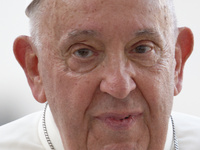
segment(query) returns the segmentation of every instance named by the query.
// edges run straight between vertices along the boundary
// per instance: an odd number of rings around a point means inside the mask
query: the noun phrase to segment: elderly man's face
[[[46,12],[41,19],[41,36],[42,49],[38,49],[39,59],[39,72],[41,76],[45,96],[48,101],[56,123],[59,129],[65,148],[71,150],[163,150],[166,138],[168,121],[171,110],[175,84],[174,79],[175,62],[174,55],[175,46],[172,25],[165,2],[153,0],[128,0],[124,1],[120,0],[91,0],[83,1],[77,0],[69,1],[55,0],[45,2],[47,7]]]

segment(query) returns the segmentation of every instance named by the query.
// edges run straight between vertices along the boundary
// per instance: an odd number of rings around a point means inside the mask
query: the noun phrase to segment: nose
[[[121,63],[120,64],[119,60],[117,64],[115,60],[114,64],[110,64],[104,67],[103,76],[103,78],[100,84],[100,90],[118,99],[123,99],[127,97],[130,93],[132,91],[136,88],[136,84],[134,80],[134,70],[129,67],[125,67],[125,64]]]

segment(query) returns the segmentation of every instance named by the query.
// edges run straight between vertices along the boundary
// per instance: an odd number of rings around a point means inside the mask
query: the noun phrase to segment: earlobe
[[[176,62],[175,73],[175,82],[174,95],[178,95],[180,92],[182,88],[183,72],[185,63],[191,54],[193,49],[193,35],[190,29],[185,27],[183,28],[179,28],[179,33],[177,39],[176,47],[175,52],[175,58]]]
[[[14,53],[17,60],[23,69],[25,73],[30,87],[32,91],[33,95],[37,101],[42,103],[46,101],[45,93],[44,92],[42,82],[39,71],[38,66],[38,58],[36,53],[36,49],[34,49],[33,45],[31,42],[30,38],[26,36],[20,36],[15,40],[13,48]]]

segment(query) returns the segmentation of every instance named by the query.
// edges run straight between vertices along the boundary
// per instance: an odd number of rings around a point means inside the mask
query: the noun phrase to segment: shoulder
[[[185,114],[179,113],[172,113],[173,119],[174,117],[175,129],[176,131],[179,144],[179,148],[183,150],[189,150],[187,149],[195,150],[199,150],[200,148],[200,118],[198,117],[193,116]]]
[[[0,149],[3,150],[21,150],[26,149],[33,150],[37,149],[38,150],[42,150],[43,148],[39,139],[38,134],[38,125],[40,120],[42,116],[42,112],[37,112],[26,116],[22,118],[7,124],[0,127]]]

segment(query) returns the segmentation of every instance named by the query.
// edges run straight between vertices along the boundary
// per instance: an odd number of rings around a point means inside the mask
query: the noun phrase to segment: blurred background
[[[24,12],[30,0],[1,0],[0,5],[0,126],[6,123],[36,111],[42,110],[45,104],[40,104],[34,100],[27,82],[23,71],[15,59],[12,49],[13,43],[15,38],[20,35],[29,35],[29,30],[28,19]],[[178,26],[186,26],[192,29],[194,34],[194,38],[195,44],[193,53],[186,64],[184,73],[183,88],[181,94],[175,97],[173,110],[175,111],[182,112],[198,116],[200,117],[200,53],[200,11],[199,7],[200,5],[200,1],[194,0],[175,0],[175,4],[178,21]]]

